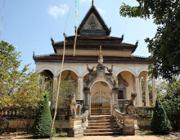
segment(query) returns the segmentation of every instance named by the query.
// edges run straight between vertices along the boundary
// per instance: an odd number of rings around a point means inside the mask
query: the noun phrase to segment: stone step
[[[115,124],[89,124],[87,128],[91,127],[92,129],[92,127],[95,128],[114,128],[119,126]]]
[[[114,129],[112,128],[117,129],[120,127],[118,125],[114,126],[110,125],[105,127],[99,126],[88,126],[87,129],[100,129],[104,128],[111,129],[109,128]]]
[[[108,126],[112,126],[112,123],[110,122],[104,122],[94,123],[88,122],[88,125],[91,126],[105,126],[103,127]]]
[[[97,118],[99,119],[94,118],[93,119],[89,119],[89,121],[105,121],[114,120],[111,118]]]
[[[112,120],[90,120],[89,123],[114,123],[114,121]]]
[[[99,115],[99,113],[91,112],[91,115]],[[104,115],[109,115],[111,113],[104,113]]]
[[[119,129],[105,128],[103,129],[87,129],[83,132],[87,133],[91,133],[102,132],[119,132],[121,130]]]
[[[93,133],[84,133],[84,136],[102,136],[115,135],[121,135],[123,133],[119,132],[97,132]]]
[[[84,129],[84,135],[87,136],[105,135],[118,135],[122,134],[122,129],[120,129],[115,120],[111,115],[92,115],[89,119],[87,128],[86,129],[85,131]]]
[[[110,115],[91,115],[89,119],[97,119],[108,118],[112,118],[112,116]]]

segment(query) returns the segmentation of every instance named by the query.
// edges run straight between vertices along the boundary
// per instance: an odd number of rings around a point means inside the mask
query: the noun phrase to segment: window
[[[123,90],[119,90],[118,93],[118,99],[124,99],[124,95]]]

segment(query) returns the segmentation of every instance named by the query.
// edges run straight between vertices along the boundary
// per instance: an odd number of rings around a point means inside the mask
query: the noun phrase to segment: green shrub
[[[154,107],[153,117],[151,123],[151,129],[154,133],[161,134],[168,134],[172,129],[170,122],[164,109],[162,105],[158,100],[157,98],[155,108]]]
[[[36,116],[34,124],[32,128],[32,132],[35,137],[40,137],[44,138],[46,137],[50,137],[51,131],[52,118],[49,105],[48,100],[48,96],[46,93],[44,96],[44,100],[42,102],[42,104],[41,104],[37,113],[37,116]]]

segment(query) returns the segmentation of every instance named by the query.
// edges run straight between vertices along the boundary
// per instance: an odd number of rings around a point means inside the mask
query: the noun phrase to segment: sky
[[[91,0],[79,0],[79,14],[77,18],[75,15],[75,0],[0,0],[0,39],[8,42],[16,47],[16,50],[21,52],[20,60],[22,61],[22,65],[29,64],[31,69],[35,69],[35,63],[32,57],[34,51],[36,55],[45,54],[50,54],[54,53],[51,43],[50,38],[52,37],[55,41],[59,41],[63,40],[63,33],[65,32],[67,36],[74,35],[74,26],[80,23],[85,15],[89,9],[91,5]],[[123,42],[134,44],[136,41],[140,41],[138,47],[133,55],[146,57],[150,55],[148,52],[147,45],[143,40],[148,37],[153,37],[156,31],[156,26],[151,19],[146,19],[121,17],[119,14],[119,10],[120,6],[123,2],[127,4],[133,5],[137,5],[136,0],[94,0],[95,5],[108,27],[111,27],[111,36],[121,37],[124,34],[124,38]]]

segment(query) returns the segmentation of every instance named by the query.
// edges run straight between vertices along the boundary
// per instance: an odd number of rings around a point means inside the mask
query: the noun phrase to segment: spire
[[[94,0],[92,0],[92,6],[94,6]]]
[[[100,46],[99,51],[99,57],[98,55],[99,59],[98,57],[98,63],[102,64],[103,62],[103,57],[102,50],[102,46]]]

